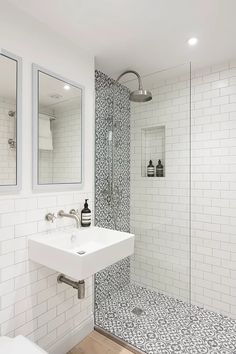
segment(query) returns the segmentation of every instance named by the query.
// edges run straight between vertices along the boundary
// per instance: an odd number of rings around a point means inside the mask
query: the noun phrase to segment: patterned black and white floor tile
[[[99,304],[96,309],[95,314],[96,325],[108,331],[114,335],[122,339],[147,354],[236,354],[236,320],[231,319],[216,313],[205,310],[196,306],[191,306],[181,301],[147,289],[134,285],[128,285],[122,290]]]

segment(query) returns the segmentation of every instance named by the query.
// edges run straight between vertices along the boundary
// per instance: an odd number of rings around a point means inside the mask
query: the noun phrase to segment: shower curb
[[[99,333],[110,339],[123,347],[131,352],[135,354],[146,354],[145,352],[141,351],[133,346],[129,344],[123,340],[107,331],[98,326],[95,325],[94,329]]]

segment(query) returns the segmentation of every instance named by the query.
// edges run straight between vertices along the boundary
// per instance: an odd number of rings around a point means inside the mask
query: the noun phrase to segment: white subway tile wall
[[[236,261],[236,236],[235,232],[236,208],[236,195],[235,191],[236,173],[236,107],[234,103],[234,96],[236,92],[236,63],[232,61],[222,64],[219,71],[218,66],[209,68],[207,75],[200,71],[193,73],[193,125],[192,148],[192,262],[193,269],[192,280],[192,294],[193,300],[198,306],[202,304],[209,309],[231,316],[236,318],[236,285],[235,281]]]
[[[15,131],[16,133],[15,124],[15,117],[10,117],[8,114],[9,111],[15,111],[15,103],[11,99],[0,97],[0,141],[0,168],[1,172],[0,177],[0,185],[12,185],[16,184],[16,148],[10,148],[10,145],[8,144],[8,140],[11,139],[15,140]]]
[[[45,221],[45,216],[49,211],[56,212],[61,209],[68,210],[74,206],[82,210],[84,198],[89,198],[92,204],[93,198],[92,193],[78,192],[70,192],[66,193],[54,194],[40,196],[38,195],[26,198],[9,198],[0,200],[0,318],[0,335],[14,336],[20,334],[26,336],[46,349],[54,344],[92,315],[93,311],[93,289],[92,278],[86,279],[86,296],[84,300],[78,300],[77,292],[64,284],[57,284],[57,273],[53,270],[44,267],[29,260],[28,256],[27,237],[38,232],[73,224],[73,220],[59,219],[52,223]]]
[[[188,300],[189,294],[189,176],[189,140],[190,123],[189,119],[190,99],[190,82],[184,77],[160,82],[158,75],[145,84],[152,90],[153,100],[143,104],[132,104],[131,113],[131,229],[135,234],[136,238],[135,247],[135,255],[132,262],[131,271],[132,280],[141,285],[184,300]],[[141,156],[141,129],[156,130],[159,126],[166,136],[161,138],[165,143],[164,151],[165,155],[164,165],[165,171],[165,177],[146,178],[141,175],[141,168],[143,164]],[[150,150],[155,154],[148,157],[147,164],[150,158],[157,164],[158,159],[163,159],[163,149],[158,148]]]
[[[132,161],[131,174],[131,226],[136,235],[136,243],[135,256],[132,263],[132,278],[137,283],[184,300],[189,300],[189,258],[190,254],[189,235],[189,172],[189,134],[190,130],[189,109],[189,80],[185,77],[174,77],[163,82],[155,75],[152,86],[153,100],[149,103],[132,105],[131,130]],[[232,317],[236,316],[236,205],[236,62],[232,61],[193,72],[192,77],[192,171],[191,175],[192,183],[191,223],[192,233],[192,301],[196,304]],[[165,178],[153,180],[141,177],[140,129],[158,125],[166,125],[166,135]]]

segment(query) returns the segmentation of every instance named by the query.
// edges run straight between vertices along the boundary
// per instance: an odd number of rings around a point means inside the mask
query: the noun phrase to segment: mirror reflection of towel
[[[44,150],[53,150],[52,138],[52,134],[50,124],[50,117],[47,117],[49,116],[43,114],[39,114],[39,149]]]

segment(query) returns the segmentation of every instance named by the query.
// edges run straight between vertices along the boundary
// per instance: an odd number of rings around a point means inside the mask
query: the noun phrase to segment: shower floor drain
[[[135,307],[131,312],[136,315],[139,316],[143,313],[143,310],[141,308]]]

